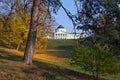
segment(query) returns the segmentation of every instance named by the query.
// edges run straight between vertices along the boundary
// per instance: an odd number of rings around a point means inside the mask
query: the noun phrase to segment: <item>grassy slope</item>
[[[18,55],[16,55],[17,51],[13,50],[14,51],[10,50],[9,52],[8,48],[6,51],[5,49],[3,50],[0,49],[0,80],[86,80],[81,78],[77,75],[77,76],[71,73],[65,72],[67,71],[63,68],[61,68],[51,64],[45,63],[35,60],[34,59],[34,64],[32,66],[24,64],[22,61],[22,57]]]
[[[69,65],[69,58],[71,57],[71,53],[73,49],[74,44],[74,40],[50,40],[48,45],[47,50],[46,52],[42,51],[44,52],[39,52],[40,54],[35,54],[34,57],[38,59],[43,62],[52,64],[67,68],[73,70],[78,71],[82,72],[81,71],[80,67],[76,66],[73,66]],[[116,74],[118,75],[106,75],[105,77],[110,80],[119,80],[119,78],[120,74]],[[9,52],[13,52],[18,54],[23,55],[23,53],[17,51],[16,53],[16,50],[5,49],[5,50]],[[40,53],[44,53],[46,54],[42,54]],[[2,50],[4,50],[4,49],[3,47]]]
[[[33,61],[34,64],[30,66],[31,65],[27,65],[22,62],[22,56],[21,58],[22,53],[12,49],[0,48],[0,80],[93,80],[89,78],[92,78],[92,76],[82,73],[77,72],[66,68],[68,68],[67,65],[65,69],[65,65],[59,62],[58,64],[58,62],[56,63],[57,62],[54,63],[50,61],[46,61],[43,59],[40,60],[40,58],[35,56],[35,58],[38,58]]]
[[[49,40],[48,46],[47,49],[50,50],[48,49],[52,49],[54,50],[47,53],[51,53],[48,55],[53,54],[52,56],[60,55],[64,56],[66,55],[69,57],[65,57],[68,59],[65,59],[65,62],[70,62],[66,60],[70,60],[69,59],[71,55],[71,53],[73,49],[75,42],[75,40],[63,40],[57,39],[59,40]],[[113,75],[106,74],[105,76],[105,74],[103,75],[102,76],[110,80],[120,80],[119,75],[120,77],[120,73]],[[63,64],[64,66],[70,69],[72,69],[77,71],[84,72],[77,66],[71,66]],[[60,50],[64,50],[64,52],[60,52]],[[56,51],[54,51],[55,48]]]
[[[71,40],[61,39],[57,39],[55,40],[49,40],[48,42],[47,49],[46,53],[49,55],[54,56],[58,56],[56,57],[67,59],[71,57],[73,52],[73,49],[75,44],[75,40]]]
[[[70,40],[62,39],[58,39],[56,40],[49,40],[48,43],[47,49],[51,49],[60,50],[69,50],[73,49],[74,43],[75,45],[75,40]]]

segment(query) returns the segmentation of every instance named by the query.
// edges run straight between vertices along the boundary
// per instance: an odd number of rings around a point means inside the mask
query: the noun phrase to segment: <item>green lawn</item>
[[[76,41],[74,40],[60,39],[50,39],[48,42],[47,49],[51,49],[60,50],[69,50],[73,49],[74,45]]]
[[[74,47],[76,43],[76,41],[74,40],[60,39],[50,39],[48,42],[46,53],[48,53],[50,55],[56,56],[60,57],[69,58],[72,56]]]
[[[63,65],[62,63],[63,68],[64,67],[66,67],[73,70],[81,72],[85,72],[78,66],[76,66],[72,65],[72,66],[68,63],[70,63],[70,59],[72,55],[73,53],[74,55],[73,49],[76,42],[75,40],[66,40],[62,39],[64,40],[59,39],[57,40],[49,40],[47,48],[47,52],[49,55],[56,56],[60,55],[60,57],[64,57],[66,55],[68,56],[64,58],[66,59]],[[104,74],[101,74],[101,77],[103,77],[109,80],[120,80],[119,75],[120,77],[120,73],[114,75],[106,74],[102,73]],[[117,62],[120,63],[120,60]]]

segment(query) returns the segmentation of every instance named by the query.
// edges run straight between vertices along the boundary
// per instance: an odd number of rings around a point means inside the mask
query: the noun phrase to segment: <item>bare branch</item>
[[[73,24],[74,30],[77,30],[76,29],[76,24],[73,18],[71,13],[66,9],[60,1],[61,0],[57,0],[65,12],[69,18],[69,20],[70,18]],[[77,31],[75,31],[75,32],[76,32]]]

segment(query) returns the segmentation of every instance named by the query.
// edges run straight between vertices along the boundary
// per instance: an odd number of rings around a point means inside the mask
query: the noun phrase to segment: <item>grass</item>
[[[62,39],[63,40],[59,39],[53,40],[55,39],[52,40],[51,38],[48,42],[48,44],[47,49],[51,49],[60,50],[66,50],[64,51],[72,50],[75,43],[75,40],[72,40]]]
[[[20,56],[19,52],[18,52],[14,50],[12,51],[11,49],[9,52],[9,49],[2,49],[4,48],[0,49],[0,80],[85,80],[84,78],[80,78],[80,77],[68,72],[65,72],[68,70],[61,67],[58,67],[58,66],[43,62],[36,60],[34,60],[33,64],[34,62],[34,64],[30,66],[31,65],[27,65],[22,62],[22,56]]]
[[[72,52],[75,42],[74,40],[50,40],[48,44],[47,50],[48,48],[48,50],[55,49],[56,51],[57,52],[53,51],[55,52],[49,52],[48,56],[50,54],[54,54],[54,53],[56,54],[51,56],[61,55],[63,56],[66,55],[70,55],[66,57],[65,58],[64,63],[66,63],[61,65],[64,67],[66,67],[73,70],[81,72],[85,72],[78,66],[76,66],[72,65],[74,66],[69,65],[70,59],[69,59],[71,56]],[[120,77],[120,73],[114,75],[113,73],[113,75],[109,74],[101,74],[101,77],[103,77],[109,80],[120,80],[119,75]],[[64,52],[60,52],[59,50],[64,50]],[[120,61],[118,61],[119,62],[120,64]],[[61,58],[63,58],[62,56]]]
[[[74,69],[71,69],[75,66],[69,67],[71,66],[65,63],[67,62],[63,62],[62,64],[61,60],[58,60],[58,58],[55,62],[50,60],[45,60],[38,57],[35,57],[34,61],[32,62],[35,63],[31,66],[27,65],[22,62],[22,57],[23,53],[15,50],[13,49],[0,48],[0,60],[1,58],[0,63],[0,80],[92,80],[92,76],[88,75],[87,74],[74,71]],[[77,68],[76,69],[77,71]]]
[[[57,66],[61,67],[59,68],[62,69],[66,68],[70,70],[84,73],[84,71],[78,66],[72,65],[72,66],[68,63],[70,63],[70,57],[72,56],[74,44],[75,43],[74,40],[50,40],[48,44],[47,49],[46,51],[40,51],[36,52],[36,55],[35,53],[34,58],[39,62],[35,62],[33,63],[37,64],[37,67],[41,65],[43,65],[44,62],[45,63],[50,66],[52,66],[52,68],[56,66]],[[48,70],[47,72],[43,70],[43,72],[41,74],[42,79],[44,77],[51,78],[50,77],[54,79],[52,80],[56,79],[59,80],[57,79],[61,76],[56,76],[56,74],[59,74],[55,72],[54,74],[51,70],[50,74]],[[101,77],[103,77],[109,80],[120,80],[119,78],[120,74],[120,73],[118,74],[113,75],[107,74],[102,74]],[[19,56],[19,55],[23,55],[23,52],[20,52],[13,49],[0,48],[1,49],[8,52],[12,53]],[[32,71],[29,68],[29,66],[25,69],[25,73],[27,68],[27,70],[29,74],[29,70]],[[12,58],[12,60],[16,60],[20,58],[15,57],[17,58],[15,59],[16,58]],[[77,80],[76,77],[75,78],[74,76],[71,80]],[[69,80],[71,79],[62,79],[61,77],[61,80]],[[64,73],[63,71],[62,76],[63,78]],[[40,80],[38,78],[38,76],[36,80]],[[73,75],[69,76],[69,77],[73,77],[72,76]],[[77,79],[80,80],[80,77]],[[36,67],[36,66],[35,64],[34,66]],[[48,80],[46,78],[44,79]],[[18,62],[17,60],[16,63]],[[38,63],[41,62],[42,62],[42,63]],[[22,64],[24,63],[19,63]],[[22,60],[18,60],[20,61]],[[74,78],[76,79],[73,79]]]

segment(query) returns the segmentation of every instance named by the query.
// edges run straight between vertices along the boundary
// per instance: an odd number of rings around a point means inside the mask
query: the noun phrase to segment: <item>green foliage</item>
[[[43,76],[45,80],[56,80],[56,76],[51,74],[47,72],[43,73]]]
[[[118,55],[119,54],[120,46],[120,35],[118,31],[116,30],[112,30],[109,35],[109,43],[112,47],[114,51],[114,53]]]
[[[98,77],[98,74],[103,73],[117,73],[118,67],[116,62],[117,62],[116,58],[113,56],[111,51],[108,45],[107,44],[101,45],[100,43],[96,43],[93,47],[82,45],[77,45],[75,48],[75,54],[72,59],[72,64],[78,65],[84,69],[84,70],[93,73],[91,74],[95,76]]]
[[[83,30],[89,33],[90,35],[92,33],[93,38],[94,37],[93,41],[96,40],[103,43],[111,45],[114,50],[114,53],[117,54],[120,52],[120,25],[119,27],[120,23],[119,24],[120,20],[120,10],[119,3],[120,5],[120,0],[94,0],[90,1],[84,0],[73,0],[76,1],[76,7],[78,7],[78,11],[76,15],[75,16],[76,24],[78,21],[78,24],[77,25],[81,23],[83,25],[77,26],[76,25],[77,29],[79,29]],[[89,32],[90,30],[90,33]]]

